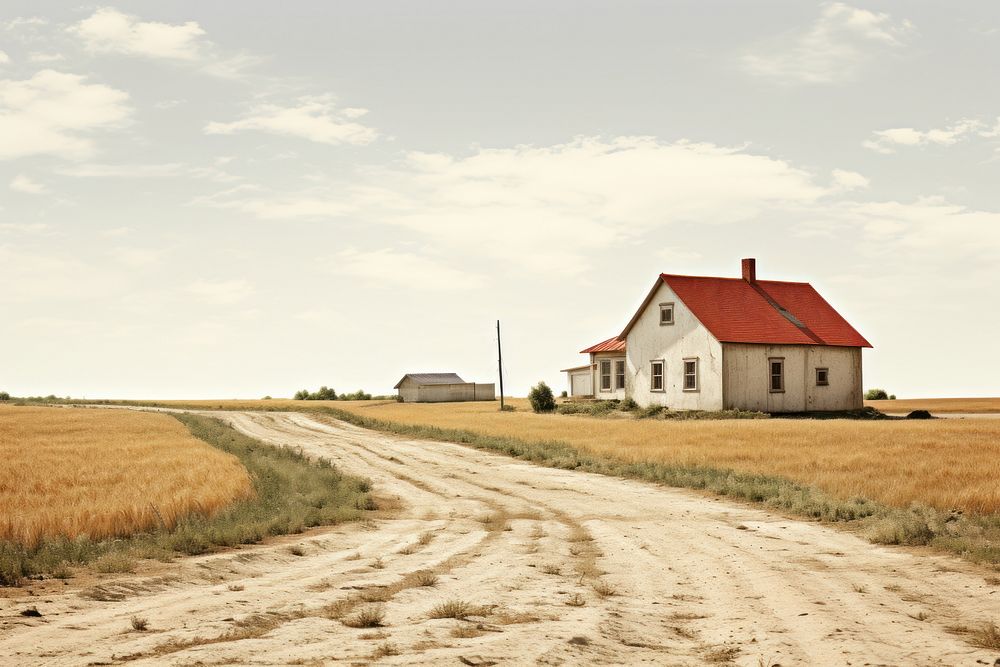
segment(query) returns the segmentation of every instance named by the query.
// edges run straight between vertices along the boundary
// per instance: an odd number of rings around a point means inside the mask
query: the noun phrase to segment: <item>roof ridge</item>
[[[679,274],[661,273],[660,277],[685,278],[720,280],[746,282],[744,278],[740,277],[712,276],[697,275]],[[757,282],[764,282],[785,284],[806,285],[811,285],[811,283],[804,281],[786,281],[766,279],[754,281]]]

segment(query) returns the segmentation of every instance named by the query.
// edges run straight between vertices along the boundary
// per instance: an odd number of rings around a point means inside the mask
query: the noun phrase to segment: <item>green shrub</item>
[[[348,400],[352,401],[367,400],[372,400],[372,395],[360,389],[353,393],[343,394],[339,395],[339,400]]]
[[[568,392],[565,390],[563,390],[560,395],[561,398],[568,398]]]
[[[885,390],[880,388],[872,388],[867,391],[865,395],[865,400],[871,400],[869,401],[880,400],[888,400],[889,396]]]
[[[639,407],[635,400],[630,396],[624,399],[620,404],[619,409],[626,411],[634,411]]]
[[[553,412],[556,408],[556,404],[554,396],[550,387],[545,382],[540,382],[532,388],[529,393],[528,398],[534,412],[539,413],[546,413]]]

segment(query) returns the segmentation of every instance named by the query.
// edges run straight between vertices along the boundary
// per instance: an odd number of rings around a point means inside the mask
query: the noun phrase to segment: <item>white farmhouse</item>
[[[590,364],[566,370],[571,395],[609,399],[633,398],[640,406],[661,405],[680,410],[742,409],[776,412],[835,411],[862,408],[862,348],[872,347],[809,283],[756,280],[755,259],[742,260],[742,278],[699,277],[661,274],[631,321],[619,335],[581,351],[590,355]]]

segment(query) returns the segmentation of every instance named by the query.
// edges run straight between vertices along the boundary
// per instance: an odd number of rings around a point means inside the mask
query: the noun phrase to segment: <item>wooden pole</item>
[[[497,331],[498,353],[499,384],[500,386],[500,399],[501,411],[504,411],[504,400],[503,377],[502,356],[502,352],[500,336],[500,321],[497,319]]]

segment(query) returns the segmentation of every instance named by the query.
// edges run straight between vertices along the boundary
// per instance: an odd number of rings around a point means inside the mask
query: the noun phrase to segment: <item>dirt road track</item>
[[[163,576],[123,576],[95,587],[31,599],[0,599],[0,665],[152,664],[366,664],[380,645],[392,644],[399,653],[378,658],[380,664],[558,664],[923,665],[992,665],[997,653],[974,648],[945,628],[1000,620],[1000,588],[960,561],[876,547],[842,532],[677,490],[607,477],[539,467],[456,445],[400,439],[321,418],[293,413],[214,413],[245,433],[271,443],[298,446],[372,480],[379,495],[401,500],[399,518],[327,530],[315,535],[180,561]],[[351,629],[322,610],[360,592],[384,592],[385,629]],[[427,618],[434,605],[458,599],[480,607],[468,620]],[[434,587],[418,587],[406,576],[418,570],[433,570],[439,577]],[[131,631],[132,615],[148,618],[149,632]],[[39,619],[19,616],[29,602],[44,615]],[[600,581],[614,589],[614,595],[599,595]],[[301,557],[290,552],[292,543],[304,547]]]

